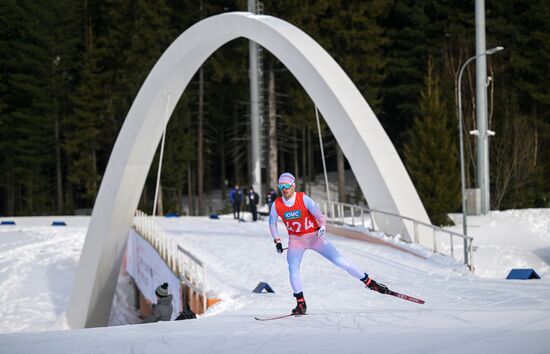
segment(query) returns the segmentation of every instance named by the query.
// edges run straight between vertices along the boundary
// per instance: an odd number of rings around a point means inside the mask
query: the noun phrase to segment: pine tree
[[[170,19],[169,14],[169,9],[164,0],[147,1],[143,0],[133,0],[127,10],[131,25],[130,32],[126,34],[130,36],[129,47],[125,54],[124,73],[128,83],[128,93],[131,98],[135,97],[139,89],[142,85],[153,66],[174,38],[174,32],[170,30],[168,24]]]
[[[503,45],[506,50],[488,58],[488,72],[493,78],[488,94],[494,99],[490,108],[494,109],[490,129],[496,131],[496,136],[492,138],[490,148],[492,207],[507,208],[533,206],[548,207],[550,203],[550,85],[548,73],[550,69],[550,35],[550,3],[546,1],[503,1],[488,4],[487,31],[488,43]],[[502,169],[515,161],[520,162],[510,169]],[[522,148],[531,143],[534,147],[528,151]],[[521,135],[515,137],[516,131],[520,126]],[[505,147],[509,154],[505,155],[500,147]],[[517,149],[523,150],[518,160]],[[514,178],[502,178],[510,173]],[[525,165],[529,160],[530,166]],[[509,150],[513,146],[515,151]]]
[[[51,213],[90,205],[127,112],[150,69],[177,35],[202,18],[227,11],[246,9],[246,1],[193,0],[104,0],[97,2],[6,0],[0,3],[0,52],[7,54],[0,57],[0,214]],[[289,21],[313,37],[335,58],[373,107],[400,152],[405,131],[409,131],[410,142],[423,140],[413,136],[413,117],[426,119],[427,89],[422,86],[427,58],[431,56],[434,67],[446,69],[431,77],[437,83],[445,117],[453,123],[456,75],[461,64],[474,53],[474,3],[443,0],[406,0],[330,1],[264,0],[264,13]],[[493,79],[489,87],[489,125],[498,134],[491,138],[491,184],[493,206],[507,207],[524,206],[548,206],[550,198],[550,127],[550,101],[548,93],[550,2],[542,0],[505,0],[486,3],[487,47],[503,45],[506,50],[487,58],[488,73]],[[247,181],[248,119],[248,45],[246,40],[237,40],[217,50],[204,66],[204,187],[206,191],[229,180]],[[294,168],[301,174],[315,175],[320,169],[316,130],[314,107],[304,90],[280,63],[275,61],[278,148],[279,168]],[[187,182],[195,194],[198,183],[196,134],[197,86],[195,78],[177,107],[167,135],[163,179],[167,207],[172,208],[173,199]],[[500,146],[506,146],[510,131],[519,123],[529,135],[523,138],[536,144],[524,161],[530,161],[529,175],[516,174],[506,180],[502,162],[508,160]],[[463,88],[463,110],[467,129],[474,129],[475,95],[472,66],[465,74]],[[329,170],[336,167],[333,139],[323,124]],[[474,163],[468,163],[470,177],[475,175],[475,139],[467,139],[467,155]],[[426,152],[426,161],[409,162],[421,166],[437,160]],[[153,189],[156,179],[149,177],[146,188]],[[509,107],[511,98],[515,98],[513,116]],[[451,126],[451,142],[455,134],[454,122]],[[458,169],[452,168],[447,171],[456,175]],[[82,169],[93,171],[88,176]]]
[[[181,203],[183,191],[185,186],[185,179],[187,177],[187,165],[190,161],[194,161],[196,157],[194,153],[196,144],[196,136],[187,130],[191,116],[189,109],[189,105],[185,96],[175,109],[167,126],[164,155],[162,166],[161,182],[164,187],[164,203],[165,211],[172,212],[182,213]],[[158,170],[158,156],[151,168],[155,177]],[[150,180],[151,185],[157,181]]]
[[[95,54],[92,46],[86,56],[80,83],[73,97],[74,114],[65,121],[66,133],[64,148],[70,160],[68,171],[68,178],[76,189],[76,197],[79,198],[78,203],[81,207],[92,207],[99,188],[100,175],[101,171],[98,164],[99,151],[103,148],[100,143],[100,137],[103,127],[105,98],[101,90],[101,82]]]
[[[387,2],[375,0],[357,2],[341,1],[305,1],[286,0],[280,1],[265,2],[265,12],[283,19],[295,25],[316,40],[338,63],[362,93],[375,111],[379,109],[381,101],[381,84],[384,78],[386,61],[383,56],[383,46],[388,42],[380,22],[387,10]],[[300,85],[288,72],[279,70],[277,91],[281,93],[281,108],[277,110],[281,116],[279,132],[280,160],[291,156],[290,163],[282,163],[287,167],[301,166],[296,160],[300,155],[304,155],[303,160],[307,159],[306,154],[297,154],[298,148],[302,143],[302,137],[308,134],[299,134],[294,139],[294,132],[306,129],[317,131],[314,104]],[[336,156],[334,139],[323,122],[322,127],[327,158],[330,165],[335,165]],[[316,151],[309,164],[313,167],[320,160]],[[308,140],[308,144],[318,145],[316,140]],[[308,164],[303,161],[301,165]]]
[[[56,212],[61,214],[65,211],[66,177],[67,159],[63,152],[64,134],[64,128],[63,123],[72,112],[72,103],[70,97],[74,91],[77,82],[76,78],[81,67],[80,53],[84,45],[81,35],[84,22],[82,15],[83,9],[82,4],[69,0],[60,0],[41,5],[41,12],[49,15],[43,29],[52,39],[48,46],[50,59],[49,63],[50,69],[48,77],[50,97],[49,105],[53,107],[51,119],[54,129],[53,144],[54,152],[51,156],[55,158],[55,169],[52,165],[51,175],[55,176],[54,189],[55,198],[50,198],[55,201]],[[45,7],[49,11],[44,11]]]
[[[16,79],[17,53],[16,42],[22,38],[21,31],[21,24],[23,21],[23,14],[17,6],[15,1],[4,1],[0,3],[0,51],[5,54],[0,57],[0,176],[0,201],[3,203],[0,206],[0,213],[11,215],[15,214],[16,195],[15,178],[14,144],[16,140],[13,133],[13,129],[16,121],[14,115],[17,108],[17,103],[18,93],[14,89]]]
[[[460,205],[460,194],[458,174],[457,153],[456,143],[450,117],[446,113],[446,104],[441,98],[438,75],[434,74],[432,61],[429,59],[427,72],[424,82],[424,88],[421,95],[419,114],[415,119],[413,126],[407,133],[408,139],[404,146],[404,157],[407,168],[415,186],[433,223],[440,225],[450,224],[446,213],[455,211]]]
[[[7,54],[0,60],[2,68],[2,78],[0,106],[3,111],[0,120],[6,122],[6,136],[1,139],[5,146],[0,147],[5,160],[0,162],[1,169],[6,174],[1,178],[5,183],[4,194],[6,203],[0,209],[12,214],[27,214],[61,212],[63,203],[64,157],[61,152],[62,132],[62,120],[69,110],[69,94],[72,90],[78,66],[76,55],[78,48],[78,40],[72,35],[79,24],[74,15],[78,8],[74,2],[61,0],[54,3],[38,3],[30,1],[2,2],[0,14],[3,32],[1,38],[2,52]]]
[[[385,77],[385,67],[388,61],[383,55],[382,48],[388,44],[388,40],[381,25],[381,19],[385,16],[388,9],[387,1],[374,0],[357,2],[341,1],[331,1],[324,13],[319,20],[319,39],[326,50],[330,53],[349,76],[362,93],[375,112],[379,110],[381,102],[381,85]]]

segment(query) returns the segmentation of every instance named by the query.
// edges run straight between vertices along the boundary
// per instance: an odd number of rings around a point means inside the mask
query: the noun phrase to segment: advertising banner
[[[173,310],[172,319],[174,319],[181,310],[181,304],[180,283],[178,278],[171,270],[150,243],[142,238],[134,229],[129,230],[129,236],[127,244],[127,271],[134,280],[142,295],[153,303],[156,303],[157,299],[155,293],[155,289],[160,285],[166,282],[169,285],[168,290],[173,296]]]

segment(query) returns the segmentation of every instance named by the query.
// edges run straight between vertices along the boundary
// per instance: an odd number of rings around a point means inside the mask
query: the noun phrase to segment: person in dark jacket
[[[173,295],[169,294],[168,287],[168,283],[163,283],[162,285],[158,286],[155,292],[157,299],[157,303],[153,305],[151,314],[144,318],[141,323],[149,323],[161,321],[170,321],[172,316],[173,308],[172,301]]]
[[[233,208],[233,211],[234,219],[240,220],[240,212],[242,200],[242,196],[243,194],[238,184],[230,190],[229,194],[229,198]]]
[[[266,202],[268,206],[268,211],[270,211],[273,203],[277,198],[278,196],[276,192],[271,188],[269,192],[267,193],[266,198]]]
[[[247,193],[248,203],[250,211],[252,214],[253,221],[257,221],[257,215],[258,217],[257,208],[259,197],[258,193],[255,192],[252,186],[251,186]]]

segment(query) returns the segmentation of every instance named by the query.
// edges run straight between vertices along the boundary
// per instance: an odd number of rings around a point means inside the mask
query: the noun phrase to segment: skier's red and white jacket
[[[278,239],[278,233],[276,225],[278,217],[280,217],[288,230],[289,235],[301,236],[316,232],[321,226],[325,226],[325,218],[322,214],[320,209],[316,203],[309,197],[302,192],[297,192],[289,201],[285,200],[281,197],[277,198],[272,208],[269,221],[271,233],[274,239]]]

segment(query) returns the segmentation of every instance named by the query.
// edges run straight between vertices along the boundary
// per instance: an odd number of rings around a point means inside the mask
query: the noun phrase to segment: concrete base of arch
[[[214,51],[231,40],[242,37],[255,41],[276,56],[298,80],[319,109],[342,149],[371,208],[382,210],[429,222],[429,218],[407,173],[393,145],[366,101],[342,69],[318,43],[295,26],[274,17],[237,12],[213,16],[194,25],[178,37],[163,54],[146,79],[130,109],[114,147],[98,193],[76,276],[66,317],[71,328],[106,326],[108,320],[125,243],[145,180],[168,117],[194,74]],[[381,228],[393,233],[404,231],[404,239],[410,239],[411,226],[402,227],[400,222],[391,221],[387,225],[379,220]],[[431,238],[420,235],[419,243],[430,246]]]

